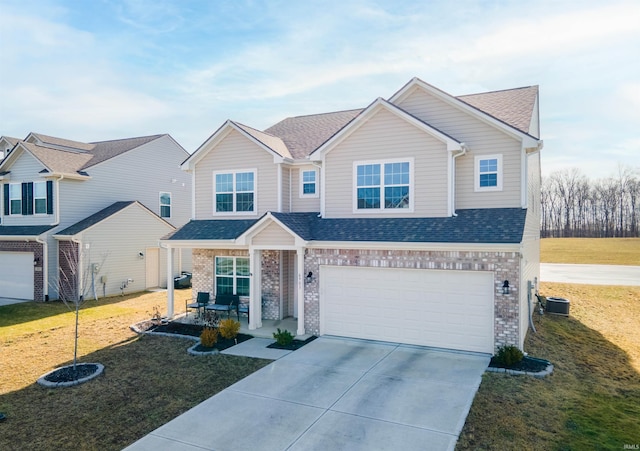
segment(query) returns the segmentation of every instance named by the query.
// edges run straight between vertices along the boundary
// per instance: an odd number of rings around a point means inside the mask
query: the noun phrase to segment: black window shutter
[[[4,187],[4,215],[7,216],[10,214],[9,203],[9,184],[5,182]]]
[[[47,203],[47,214],[53,214],[53,183],[51,180],[47,181],[46,181]]]

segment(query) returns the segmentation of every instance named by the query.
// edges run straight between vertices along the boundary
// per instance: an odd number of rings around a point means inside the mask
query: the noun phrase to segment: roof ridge
[[[351,112],[356,111],[361,111],[367,108],[353,108],[351,109],[350,109],[335,111],[320,113],[310,114],[295,116],[291,116],[287,117],[281,121],[278,122],[278,123],[283,121],[287,119],[301,118],[313,116],[319,116],[332,114],[343,113]]]
[[[488,94],[504,92],[511,91],[527,89],[534,88],[539,88],[539,85],[529,85],[531,86],[526,86],[511,88],[502,89],[482,92],[467,94],[466,94],[455,96],[457,98],[470,96]]]
[[[122,141],[132,140],[136,139],[153,138],[158,138],[163,136],[167,136],[168,134],[164,133],[166,134],[156,134],[150,135],[140,136],[125,138],[115,139],[100,141],[89,142],[88,144],[97,144],[113,142]]]

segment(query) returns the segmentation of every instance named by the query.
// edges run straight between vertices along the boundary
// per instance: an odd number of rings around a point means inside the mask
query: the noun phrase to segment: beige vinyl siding
[[[321,188],[320,181],[321,175],[320,170],[317,166],[310,165],[300,166],[291,169],[291,184],[292,212],[320,212],[320,196]],[[302,171],[316,170],[317,177],[316,186],[318,196],[305,196],[303,197],[300,195],[301,191],[300,180]]]
[[[407,158],[413,159],[414,203],[413,213],[401,210],[383,213],[387,217],[438,217],[447,215],[447,165],[448,155],[445,144],[386,110],[381,110],[327,154],[325,162],[326,180],[326,217],[379,217],[382,212],[376,211],[369,213],[353,212],[354,183],[353,176],[353,163],[357,161],[370,161]]]
[[[117,201],[137,200],[158,216],[160,213],[159,192],[171,192],[171,218],[164,218],[177,228],[189,221],[191,214],[191,177],[178,167],[187,155],[169,136],[164,136],[140,147],[87,169],[91,179],[82,181],[64,180],[60,181],[61,225],[69,226],[106,207]]]
[[[529,310],[526,302],[531,301],[531,311],[534,311],[537,301],[535,297],[536,281],[539,285],[540,265],[540,189],[541,185],[540,172],[540,153],[535,153],[527,156],[527,199],[528,205],[522,244],[523,250],[523,261],[522,286],[520,303],[521,309],[521,330],[526,331],[528,327],[528,320]],[[529,281],[534,284],[534,288],[531,292],[531,298],[529,299],[527,291],[527,282]],[[520,338],[521,346],[524,343],[525,335],[524,332]]]
[[[38,173],[45,168],[37,159],[27,152],[23,152],[10,168],[9,180],[5,180],[3,184],[17,183],[19,184],[29,182],[43,182],[47,180]],[[0,205],[3,215],[2,225],[10,226],[21,225],[27,226],[53,224],[55,216],[55,201],[54,204],[54,215],[39,214],[27,215],[4,215],[4,203]],[[4,189],[0,184],[0,196],[4,197]],[[54,181],[54,199],[57,194]],[[2,198],[3,203],[5,198]]]
[[[96,276],[96,290],[99,298],[103,296],[103,288],[99,278],[106,275],[107,281],[105,287],[107,296],[121,293],[121,284],[129,279],[134,279],[125,289],[125,294],[146,289],[146,260],[139,258],[139,252],[146,253],[148,248],[158,248],[158,239],[173,230],[171,227],[146,212],[140,207],[134,204],[128,207],[102,222],[82,233],[80,238],[86,257],[85,261],[87,265],[104,262],[99,272]],[[167,286],[167,255],[165,249],[160,249],[159,258],[159,283],[162,288]],[[174,270],[174,275],[180,273],[176,263]],[[90,249],[85,249],[88,243]]]
[[[216,147],[212,149],[195,165],[195,190],[196,194],[195,205],[195,219],[233,219],[257,217],[268,211],[276,211],[278,206],[277,197],[277,166],[274,162],[273,155],[233,129]],[[231,172],[256,170],[255,189],[254,201],[258,204],[254,215],[238,215],[230,214],[226,215],[214,214],[214,172]]]
[[[500,130],[476,118],[470,114],[448,104],[417,88],[400,103],[400,107],[468,146],[470,153],[456,159],[456,209],[517,207],[521,206],[520,185],[521,145],[519,141]],[[502,154],[503,158],[503,187],[502,191],[476,192],[474,188],[474,156]]]
[[[252,240],[252,244],[255,245],[294,245],[295,243],[294,237],[289,233],[284,230],[277,224],[271,223],[256,235]]]

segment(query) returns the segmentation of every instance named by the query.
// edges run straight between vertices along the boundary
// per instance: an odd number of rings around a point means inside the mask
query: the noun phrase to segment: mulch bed
[[[502,368],[519,371],[529,372],[534,373],[544,371],[550,363],[548,361],[531,357],[525,356],[519,363],[509,366],[504,365],[496,361],[495,357],[492,357],[491,361],[489,366],[495,368]]]
[[[98,366],[94,364],[77,364],[74,372],[73,366],[69,366],[58,369],[46,375],[45,380],[49,382],[58,383],[75,381],[93,375],[98,370]]]
[[[165,324],[155,324],[148,328],[147,331],[170,333],[178,335],[185,335],[199,338],[205,326],[173,322]],[[235,339],[227,339],[219,335],[215,347],[211,348],[205,347],[201,345],[196,346],[195,350],[199,352],[207,352],[216,349],[219,351],[226,349],[235,345],[253,338],[253,336],[244,334],[238,334]]]
[[[317,336],[312,336],[304,340],[298,340],[294,339],[290,344],[286,345],[280,345],[276,342],[269,345],[266,347],[269,348],[287,350],[296,350],[309,343],[317,338]]]

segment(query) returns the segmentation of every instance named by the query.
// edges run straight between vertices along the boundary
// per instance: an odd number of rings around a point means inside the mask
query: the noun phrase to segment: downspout
[[[452,153],[451,164],[452,165],[451,170],[452,177],[451,186],[450,205],[452,217],[456,217],[457,215],[455,211],[456,209],[455,197],[456,187],[456,166],[455,162],[456,158],[464,155],[468,152],[468,148],[465,143],[460,143],[461,150],[459,153],[455,154]]]
[[[46,240],[42,240],[39,236],[34,240],[43,246],[43,264],[42,268],[43,274],[43,293],[45,302],[49,301],[49,293],[48,286],[49,282],[48,273],[48,245]]]
[[[78,248],[78,260],[77,267],[78,287],[79,295],[84,299],[84,280],[82,276],[84,268],[83,267],[82,249],[82,242],[76,238],[71,237],[71,241],[77,244]]]

